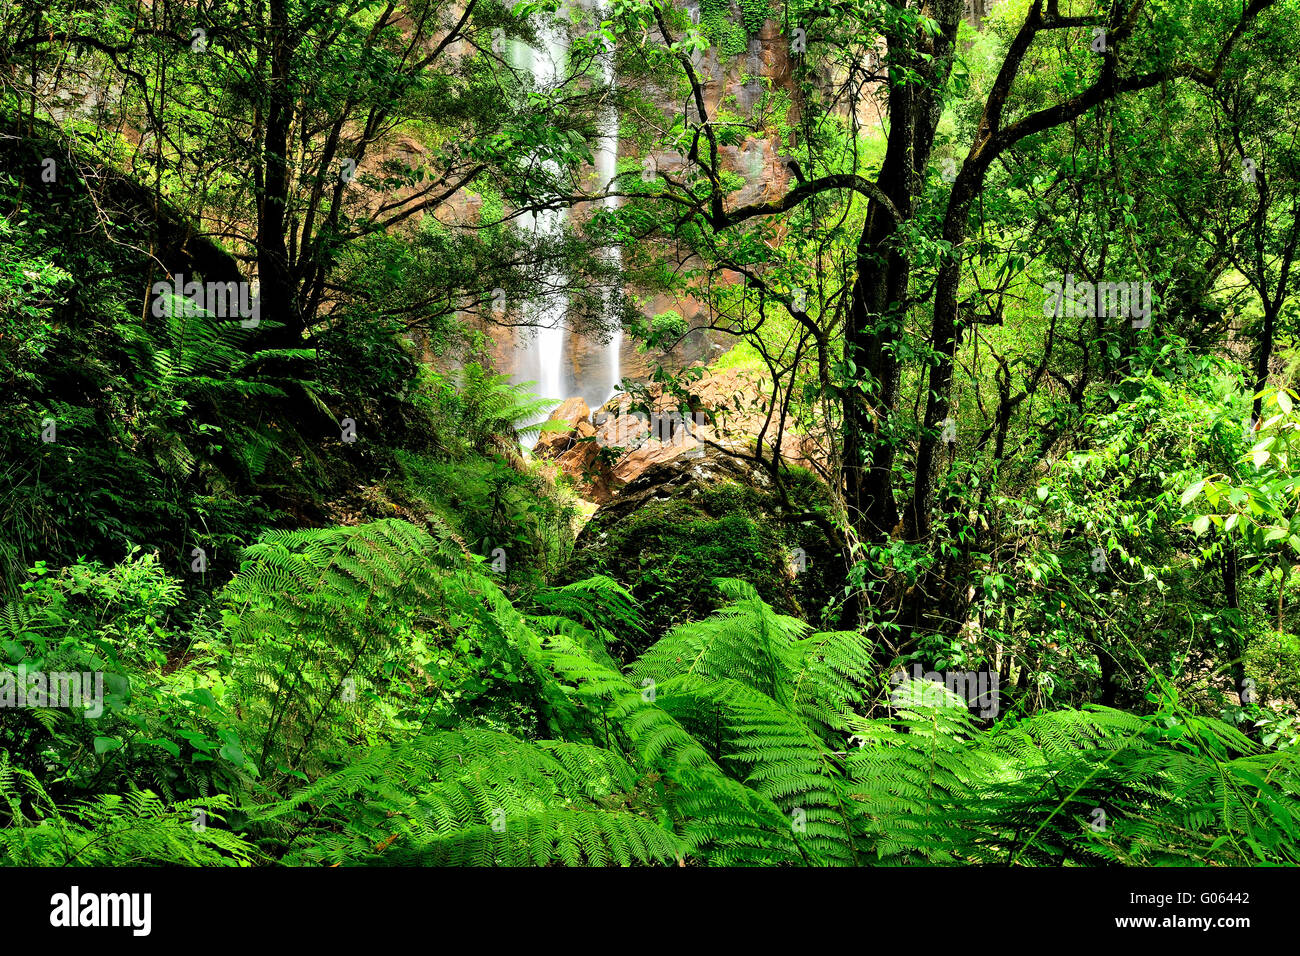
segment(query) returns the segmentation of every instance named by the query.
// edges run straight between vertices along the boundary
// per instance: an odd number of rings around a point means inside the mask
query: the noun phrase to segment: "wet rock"
[[[589,501],[604,503],[652,467],[684,456],[694,459],[702,457],[705,448],[724,447],[744,452],[761,433],[767,449],[779,438],[775,423],[769,424],[766,392],[758,374],[740,368],[705,375],[688,385],[689,398],[683,402],[679,395],[668,394],[657,384],[642,389],[634,402],[630,395],[618,395],[592,414],[581,398],[568,399],[551,417],[571,426],[563,431],[544,432],[533,450],[537,458],[555,461],[578,486],[580,494]],[[812,468],[825,458],[815,437],[798,434],[788,428],[780,437],[782,457],[790,464]]]

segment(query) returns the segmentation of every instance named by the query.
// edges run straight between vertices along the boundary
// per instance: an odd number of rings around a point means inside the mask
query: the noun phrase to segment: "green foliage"
[[[340,731],[361,740],[383,730],[391,720],[401,723],[400,694],[404,683],[419,677],[407,671],[414,662],[401,653],[421,612],[439,591],[442,572],[458,552],[455,543],[398,521],[382,521],[363,526],[308,531],[270,532],[246,551],[244,566],[224,594],[228,624],[223,654],[228,655],[232,697],[242,720],[258,731],[251,756],[259,767],[287,773],[331,750]]]
[[[225,409],[248,401],[287,400],[286,389],[261,371],[269,364],[288,361],[310,361],[316,353],[303,349],[250,349],[252,332],[233,322],[223,322],[188,302],[169,295],[160,333],[153,334],[131,325],[121,327],[122,340],[137,351],[143,418],[138,437],[164,475],[185,480],[195,472],[200,458],[210,459],[224,450],[242,462],[250,481],[261,476],[273,451],[286,458],[293,449],[281,447],[284,437],[267,428],[256,429],[238,420],[201,424],[191,436],[186,425],[201,406]],[[314,399],[313,383],[301,378],[294,381],[295,395],[305,394]],[[231,447],[223,448],[212,439],[222,433]]]
[[[206,48],[185,43],[193,6],[116,0],[99,10],[0,8],[0,863],[8,865],[1300,865],[1300,665],[1295,598],[1300,539],[1296,422],[1298,4],[1172,5],[1129,23],[1106,58],[1023,2],[1001,4],[972,30],[958,6],[701,0],[698,31],[682,9],[634,0],[583,12],[540,2],[205,8]],[[730,444],[733,481],[688,461],[618,490],[574,539],[581,508],[568,481],[522,448],[555,403],[466,358],[502,354],[498,330],[535,319],[545,298],[575,333],[623,330],[655,367],[651,381],[694,410],[706,364],[754,373],[733,411],[778,414],[760,442]],[[1151,282],[1155,324],[1041,308],[1050,283],[1061,277]],[[265,312],[253,327],[151,289],[178,273],[196,281],[257,279]],[[910,663],[996,672],[998,713],[973,716],[965,699],[895,670]],[[770,77],[743,61],[772,15],[790,52]],[[616,187],[594,195],[595,147],[619,129]],[[14,694],[32,673],[94,692],[76,701]],[[543,28],[570,32],[553,76],[542,69]],[[819,477],[767,455],[786,438]]]
[[[472,363],[453,379],[425,370],[419,398],[428,401],[429,428],[436,439],[427,453],[395,448],[393,457],[400,468],[400,479],[387,482],[390,497],[407,499],[431,521],[447,528],[468,549],[489,560],[505,557],[504,576],[509,583],[537,585],[542,574],[562,565],[572,543],[575,510],[570,496],[521,455],[518,436],[539,430],[550,404],[533,396],[524,385],[514,385],[504,376],[490,374]]]
[[[1235,475],[1210,475],[1191,485],[1183,494],[1184,504],[1190,503],[1202,492],[1215,512],[1195,517],[1191,526],[1197,535],[1205,534],[1211,524],[1226,533],[1240,538],[1245,553],[1261,557],[1261,561],[1282,559],[1286,565],[1300,560],[1300,471],[1293,462],[1291,447],[1300,431],[1300,414],[1295,411],[1294,403],[1300,401],[1292,390],[1282,389],[1268,396],[1267,417],[1253,425],[1249,432],[1250,448],[1236,463],[1241,478],[1234,480]]]
[[[265,856],[288,863],[517,865],[702,862],[717,865],[912,863],[1296,863],[1298,850],[1297,750],[1266,750],[1227,724],[1188,713],[1164,683],[1147,718],[1096,706],[977,726],[950,692],[923,682],[906,682],[891,699],[892,717],[865,718],[877,695],[872,645],[856,632],[811,633],[807,623],[774,611],[750,584],[720,580],[724,605],[712,616],[674,628],[623,671],[603,648],[639,623],[631,597],[608,578],[538,593],[534,614],[522,614],[453,539],[396,520],[356,527],[270,533],[248,550],[243,568],[227,590],[225,622],[206,682],[236,719],[220,758],[250,772],[222,778],[232,791],[169,801],[126,784],[121,797],[99,792],[57,807],[30,771],[4,759],[0,788],[10,815],[0,841],[6,861],[240,863]],[[523,681],[491,690],[529,702],[538,718],[533,731],[471,724],[438,731],[438,672],[429,666],[443,641],[507,664]],[[166,606],[175,596],[147,563],[110,573],[81,571],[71,577],[127,603],[118,628]],[[191,828],[195,810],[211,813],[212,826]]]
[[[700,0],[700,31],[719,52],[721,56],[728,57],[743,54],[748,48],[748,36],[757,32],[762,24],[760,17],[766,13],[766,3],[761,0],[747,0],[741,7],[743,23],[732,19],[732,0]],[[751,21],[757,21],[757,26],[751,26]]]
[[[549,398],[535,396],[528,389],[533,383],[511,383],[508,376],[490,373],[477,364],[469,363],[461,372],[458,380],[436,378],[437,399],[446,429],[446,440],[459,442],[462,448],[480,453],[510,450],[514,436],[538,431],[541,427],[540,418],[553,404]]]
[[[387,865],[596,865],[659,862],[679,858],[684,848],[671,832],[627,809],[638,777],[617,754],[587,745],[549,742],[534,744],[491,731],[465,731],[418,737],[406,745],[370,750],[338,773],[323,778],[284,801],[259,808],[250,821],[258,827],[275,823],[300,835],[310,825],[303,848],[291,848],[293,862],[381,863]],[[337,836],[321,835],[320,807],[346,829]]]
[[[743,20],[747,34],[752,37],[759,34],[771,13],[771,0],[739,0]]]
[[[130,791],[124,794],[101,794],[73,806],[56,806],[33,773],[10,766],[7,754],[0,752],[0,812],[5,824],[0,829],[0,866],[160,866],[167,865],[218,866],[245,865],[253,860],[254,849],[236,835],[220,826],[233,801],[225,796],[167,804],[148,791]]]
[[[1297,853],[1295,805],[1287,795],[1296,785],[1297,763],[1284,753],[1260,754],[1258,746],[1223,722],[1186,716],[1175,705],[1147,719],[1100,707],[1044,713],[1026,721],[1008,721],[982,733],[973,728],[962,705],[937,712],[905,701],[900,713],[908,734],[886,736],[886,746],[904,751],[881,762],[879,745],[871,736],[855,758],[861,783],[889,808],[882,851],[887,855],[933,862],[987,862],[1054,865],[1103,861],[1134,865],[1293,862]]]
[[[1300,637],[1289,632],[1266,631],[1251,639],[1244,658],[1244,665],[1247,676],[1253,681],[1258,694],[1264,699],[1277,701],[1288,705],[1292,711],[1300,707]]]
[[[1187,716],[1175,705],[1148,719],[1105,708],[1053,712],[980,730],[945,690],[910,681],[895,697],[896,718],[866,720],[848,713],[863,697],[869,650],[854,635],[819,635],[800,641],[800,623],[773,615],[749,587],[723,584],[735,603],[714,618],[673,631],[629,670],[632,685],[652,680],[650,699],[569,647],[555,661],[609,720],[619,719],[636,751],[680,786],[686,836],[698,852],[714,863],[843,862],[1082,862],[1099,858],[1135,863],[1183,861],[1295,862],[1295,758],[1266,752],[1223,722]],[[1217,839],[1190,823],[1208,813]],[[835,744],[847,728],[854,730],[847,754]],[[1095,808],[1105,809],[1111,823],[1096,831]],[[818,659],[820,672],[798,665]]]
[[[178,606],[182,589],[152,555],[133,555],[112,569],[82,562],[53,575],[38,565],[19,600],[0,606],[0,637],[5,675],[21,684],[24,674],[46,674],[53,690],[54,674],[81,674],[81,698],[67,701],[50,698],[45,706],[14,707],[12,701],[0,713],[0,747],[8,752],[15,768],[40,774],[46,788],[59,800],[88,797],[102,791],[153,790],[172,800],[201,796],[249,783],[235,724],[213,695],[213,685],[202,657],[192,652],[189,667],[169,668],[175,632],[185,624],[196,642],[211,630],[202,613],[193,613],[186,622]]]

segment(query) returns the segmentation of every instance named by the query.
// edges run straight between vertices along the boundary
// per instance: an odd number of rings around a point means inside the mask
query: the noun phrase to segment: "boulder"
[[[581,397],[566,399],[552,414],[549,420],[565,423],[569,428],[541,432],[532,450],[534,457],[544,461],[551,461],[578,486],[579,493],[588,501],[602,503],[610,498],[612,475],[608,462],[602,461],[600,455],[604,442],[598,438],[596,426],[592,425],[590,408]]]
[[[744,579],[756,587],[763,599],[783,613],[801,616],[817,626],[826,610],[829,622],[837,611],[833,602],[843,587],[843,562],[814,524],[792,515],[783,507],[769,472],[714,448],[700,448],[657,461],[653,442],[646,442],[647,462],[640,474],[599,507],[578,536],[566,578],[573,580],[593,574],[607,574],[628,588],[640,603],[648,635],[613,649],[618,656],[629,660],[674,625],[707,616],[721,604],[721,596],[712,581],[723,576]],[[784,478],[794,507],[830,509],[828,490],[807,471],[790,470]]]
[[[569,425],[568,429],[542,430],[533,449],[535,457],[556,458],[571,447],[577,439],[580,423],[590,424],[591,410],[585,401],[579,397],[566,399],[549,417],[548,422],[561,422]]]
[[[581,487],[585,485],[584,496],[593,501],[602,501],[601,491],[591,485],[599,478],[597,463],[601,447],[595,439],[595,430],[589,421],[581,421],[573,434],[573,441],[569,448],[558,455],[556,461],[566,475],[575,480]],[[603,491],[608,492],[607,486]]]
[[[620,458],[612,470],[613,477],[618,484],[625,485],[639,477],[650,467],[694,452],[697,457],[702,447],[701,443],[689,437],[679,442],[664,442],[656,439],[647,441],[634,450]]]
[[[585,499],[602,504],[652,467],[682,457],[698,459],[711,444],[742,449],[749,447],[768,421],[767,393],[758,374],[744,369],[731,369],[704,375],[690,383],[687,410],[683,418],[681,399],[656,384],[644,387],[637,403],[640,410],[632,412],[633,402],[627,395],[617,395],[593,414],[581,398],[569,398],[550,417],[571,426],[564,430],[542,433],[532,452],[538,458],[555,461],[578,486]],[[788,463],[811,469],[825,457],[816,438],[787,430],[781,437],[781,454]],[[771,425],[764,436],[769,444],[777,438]]]
[[[646,417],[633,415],[618,406],[609,411],[611,405],[607,404],[594,418],[597,422],[596,435],[601,446],[634,449],[639,447],[650,435],[649,423]]]

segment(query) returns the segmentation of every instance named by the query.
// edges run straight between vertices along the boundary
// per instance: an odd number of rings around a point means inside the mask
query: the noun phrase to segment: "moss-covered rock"
[[[568,575],[574,579],[597,573],[608,574],[628,588],[641,604],[650,641],[677,624],[706,616],[721,604],[712,580],[730,576],[753,583],[765,601],[784,613],[800,616],[818,626],[830,601],[842,590],[842,561],[813,522],[795,520],[781,504],[767,472],[713,449],[698,457],[683,456],[651,467],[594,514],[577,539]],[[801,509],[829,507],[826,488],[809,472],[794,469],[786,475],[792,503]],[[643,648],[628,646],[613,650],[625,659]]]

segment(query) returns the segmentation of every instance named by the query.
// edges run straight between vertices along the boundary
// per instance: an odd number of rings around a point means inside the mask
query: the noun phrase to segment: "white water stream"
[[[592,365],[600,370],[596,381],[592,374],[576,375],[568,348],[569,333],[565,324],[569,299],[561,292],[568,278],[558,273],[543,276],[541,295],[525,305],[524,316],[532,327],[521,329],[516,347],[515,381],[536,381],[535,392],[557,405],[569,396],[580,395],[595,409],[612,397],[621,381],[621,327],[601,349]],[[510,57],[514,67],[529,71],[539,88],[551,87],[562,79],[567,66],[568,43],[563,30],[547,26],[539,30],[537,48],[511,40]],[[615,177],[619,143],[619,116],[612,102],[605,106],[599,119],[599,137],[594,157],[599,191],[606,192]],[[540,238],[549,239],[562,233],[567,220],[567,211],[562,209],[523,216],[524,227]],[[598,56],[599,79],[608,86],[614,82],[614,55],[612,51]],[[621,251],[616,245],[602,251],[607,260],[621,266]],[[601,203],[606,209],[617,209],[618,197],[606,197]],[[597,12],[604,15],[603,5]]]
[[[565,286],[565,276],[555,273],[544,276],[542,298],[527,303],[524,316],[533,327],[523,330],[521,346],[525,352],[517,366],[516,378],[535,381],[537,394],[558,404],[567,397],[573,383],[566,379],[567,361],[565,357],[567,297],[555,291]],[[539,48],[535,49],[517,41],[512,41],[512,59],[516,67],[529,70],[540,88],[553,86],[565,67],[567,45],[561,31],[548,27],[539,30]],[[559,209],[527,214],[523,219],[525,228],[542,238],[549,239],[562,233],[568,211]]]
[[[600,138],[596,156],[596,166],[601,192],[607,191],[615,178],[619,144],[619,117],[615,105],[611,101],[605,107],[600,120]],[[621,382],[621,351],[623,332],[620,324],[605,348],[607,375],[607,391],[601,403],[614,395],[617,387]],[[606,85],[612,87],[615,80],[614,51],[608,51],[600,57],[602,78]],[[615,245],[607,248],[604,253],[610,261],[621,267],[622,261],[621,248]],[[616,196],[608,196],[603,201],[605,208],[613,210],[618,208],[620,199]],[[602,20],[606,13],[603,3],[599,9]]]

